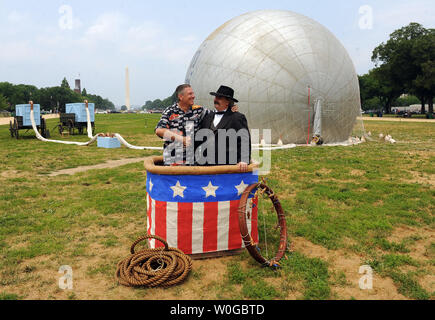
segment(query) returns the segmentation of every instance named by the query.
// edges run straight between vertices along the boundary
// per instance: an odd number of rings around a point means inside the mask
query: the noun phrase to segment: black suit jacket
[[[217,127],[214,127],[214,121],[215,113],[209,113],[203,120],[199,129],[207,129],[212,130],[213,134],[206,139],[204,136],[202,141],[195,142],[197,164],[202,165],[235,165],[241,162],[251,163],[251,137],[246,116],[240,113],[235,113],[230,110],[228,110]],[[207,144],[211,150],[213,146],[212,143],[214,143],[214,155],[209,156],[215,161],[208,161],[205,163],[198,163],[198,153],[204,157],[208,156]]]

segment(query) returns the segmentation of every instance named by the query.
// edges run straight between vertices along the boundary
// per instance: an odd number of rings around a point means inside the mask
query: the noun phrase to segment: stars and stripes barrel
[[[188,255],[197,255],[230,251],[244,248],[239,226],[238,210],[242,194],[248,186],[258,182],[259,178],[255,172],[241,173],[180,175],[155,173],[147,172],[147,230],[149,235],[156,235],[166,239],[170,247],[178,248]],[[254,240],[258,243],[258,215],[257,204],[252,195],[248,207],[249,222],[248,227]],[[159,241],[150,240],[150,248],[158,248],[163,246]]]

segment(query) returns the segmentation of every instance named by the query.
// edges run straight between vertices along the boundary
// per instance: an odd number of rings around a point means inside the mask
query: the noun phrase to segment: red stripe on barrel
[[[218,216],[219,212],[218,207],[218,202],[214,203],[204,203],[204,219],[203,242],[203,252],[217,252],[218,230]]]
[[[193,203],[179,203],[178,206],[178,249],[182,250],[186,254],[192,254],[192,235],[193,213]]]
[[[148,194],[147,199],[147,206],[148,206],[147,210],[148,226],[148,231],[147,229],[148,235],[151,235],[152,221],[151,213],[153,208],[152,207],[152,201],[150,196]]]
[[[156,235],[164,239],[167,239],[167,206],[166,202],[156,201],[155,202],[155,219]],[[156,241],[156,248],[164,247],[164,245],[160,241]]]
[[[242,245],[242,238],[240,232],[239,221],[239,217],[238,208],[239,210],[240,201],[232,201],[231,204],[230,209],[229,230],[229,250],[241,249]]]

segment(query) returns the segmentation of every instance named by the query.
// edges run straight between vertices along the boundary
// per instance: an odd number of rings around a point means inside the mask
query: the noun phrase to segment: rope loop
[[[280,264],[279,263],[284,256],[287,249],[286,244],[288,240],[286,218],[280,202],[274,191],[265,184],[264,181],[262,182],[248,186],[244,192],[243,192],[238,210],[239,218],[239,226],[241,235],[246,248],[252,257],[262,265],[272,268],[279,268]],[[247,223],[247,218],[249,218],[249,214],[247,208],[248,199],[252,193],[254,193],[254,197],[265,196],[273,203],[273,208],[277,214],[278,226],[276,229],[280,231],[280,245],[274,259],[269,260],[261,254],[261,250],[252,238]],[[266,241],[266,252],[267,250],[267,238]]]
[[[147,288],[161,287],[166,288],[180,284],[185,281],[192,268],[192,259],[180,250],[175,248],[170,248],[165,240],[161,237],[150,235],[142,237],[135,241],[131,247],[131,255],[118,263],[115,276],[119,283],[125,286],[132,287],[149,287]],[[140,243],[149,239],[154,239],[164,243],[164,248],[160,248],[152,249],[146,248],[136,252],[136,246]]]
[[[164,244],[165,248],[165,251],[169,251],[169,247],[167,242],[162,238],[158,236],[152,235],[146,235],[148,236],[144,236],[135,241],[131,247],[131,254],[135,254],[135,247],[140,243],[146,240],[150,239],[154,239],[159,241]]]

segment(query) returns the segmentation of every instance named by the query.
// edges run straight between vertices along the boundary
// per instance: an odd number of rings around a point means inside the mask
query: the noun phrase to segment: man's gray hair
[[[191,85],[187,84],[185,84],[178,86],[176,89],[176,98],[178,102],[179,100],[179,95],[183,95],[185,89],[190,88],[191,88]]]

